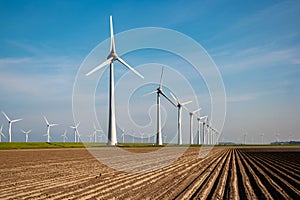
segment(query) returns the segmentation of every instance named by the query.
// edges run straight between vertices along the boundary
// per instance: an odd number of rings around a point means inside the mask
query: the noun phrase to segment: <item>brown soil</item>
[[[10,150],[0,151],[0,199],[129,199],[256,199],[300,199],[300,148],[214,148],[205,158],[199,158],[199,148],[194,147],[187,150],[183,155],[170,165],[144,173],[131,173],[121,172],[110,168],[96,160],[86,149],[53,149],[31,150]],[[149,149],[137,148],[129,151],[146,153]],[[155,162],[149,158],[148,163]],[[141,166],[147,164],[141,162]],[[120,163],[121,166],[127,163]]]

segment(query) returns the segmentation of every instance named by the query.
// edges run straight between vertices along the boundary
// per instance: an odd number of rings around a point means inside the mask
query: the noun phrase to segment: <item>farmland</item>
[[[114,170],[99,162],[85,148],[48,149],[0,150],[0,199],[42,199],[46,198],[55,199],[175,199],[282,199],[300,199],[300,147],[216,147],[203,158],[199,157],[199,147],[188,148],[183,155],[169,165],[142,173],[130,173]],[[148,162],[138,163],[132,165],[116,160],[121,165],[125,168],[140,167],[162,161],[173,151],[167,151],[158,158],[149,156]],[[146,151],[154,151],[150,148],[130,148],[128,151],[147,155]],[[109,149],[103,147],[103,153],[110,159]]]

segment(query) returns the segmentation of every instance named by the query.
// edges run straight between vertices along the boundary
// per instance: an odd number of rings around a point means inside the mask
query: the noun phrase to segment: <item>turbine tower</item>
[[[160,95],[161,95],[167,99],[170,103],[176,107],[176,103],[175,105],[166,95],[163,91],[162,85],[162,81],[164,68],[162,66],[162,70],[161,77],[159,87],[154,91],[150,93],[149,93],[145,95],[152,94],[156,93],[157,95],[157,139],[156,144],[158,145],[162,145],[163,143],[162,139],[161,126],[161,116],[160,99]]]
[[[27,144],[28,140],[28,134],[33,130],[29,130],[27,131],[21,130],[25,135],[25,141]]]
[[[6,114],[5,112],[2,112],[6,119],[7,119],[9,126],[8,124],[9,128],[8,127],[9,131],[9,142],[13,141],[12,140],[12,123],[14,123],[23,120],[21,119],[11,120]]]
[[[49,144],[50,141],[50,137],[51,139],[50,134],[50,127],[59,125],[57,124],[50,124],[45,116],[43,116],[45,121],[47,125],[47,134],[44,136],[47,136],[47,141]]]
[[[189,112],[190,118],[190,143],[192,146],[193,142],[193,114],[194,116],[196,112],[201,110],[203,108],[199,108],[199,109],[192,111]]]
[[[75,126],[70,126],[70,129],[71,127],[74,131],[74,140],[75,144],[77,142],[79,142],[79,138],[80,136],[78,130],[78,128],[80,124],[80,123],[79,121],[76,125],[75,123]],[[78,135],[78,139],[77,141],[77,137]]]
[[[177,131],[178,139],[178,145],[181,145],[182,143],[182,134],[181,130],[182,132],[181,123],[181,118],[182,108],[183,106],[188,104],[192,102],[193,101],[189,101],[182,103],[181,103],[177,97],[171,92],[170,93],[170,94],[177,104],[178,112],[178,133]]]
[[[6,137],[3,133],[2,131],[3,127],[3,125],[1,125],[0,130],[0,142],[2,142],[2,135],[5,139]]]
[[[117,60],[118,61],[130,70],[142,78],[145,78],[133,68],[117,55],[115,47],[114,37],[112,16],[110,16],[110,43],[111,41],[110,48],[110,52],[106,60],[101,64],[86,74],[86,76],[88,76],[99,70],[109,64],[110,66],[110,73],[109,100],[109,114],[108,135],[108,145],[116,145],[117,143],[116,129],[115,112],[115,106],[114,85],[114,67],[113,62]]]

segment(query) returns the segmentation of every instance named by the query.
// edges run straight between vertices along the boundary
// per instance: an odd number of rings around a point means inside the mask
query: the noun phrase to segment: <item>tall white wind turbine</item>
[[[7,137],[3,134],[2,129],[3,131],[3,123],[0,128],[0,142],[2,142],[2,135],[5,139]]]
[[[177,133],[178,137],[177,135],[178,139],[178,145],[181,145],[182,143],[182,134],[181,129],[182,131],[181,122],[181,118],[182,108],[183,106],[188,104],[192,102],[193,101],[189,101],[181,103],[177,97],[171,92],[170,93],[170,94],[177,104],[178,112],[178,131]]]
[[[110,16],[110,43],[111,41],[110,48],[110,52],[106,60],[101,64],[86,74],[86,76],[88,76],[99,70],[109,64],[110,66],[110,73],[109,100],[109,109],[108,140],[108,145],[116,145],[117,143],[116,129],[115,112],[115,106],[114,85],[114,67],[113,62],[117,60],[119,62],[129,69],[142,78],[144,78],[143,76],[118,56],[116,52],[114,39],[113,26],[112,16]]]
[[[25,141],[27,144],[28,140],[28,134],[33,130],[29,130],[27,131],[21,130],[25,135]]]
[[[6,119],[7,119],[9,126],[8,124],[9,128],[8,126],[9,130],[9,142],[13,141],[12,140],[12,123],[14,123],[23,120],[21,119],[11,120],[6,114],[5,112],[2,112]]]
[[[157,137],[156,144],[158,145],[162,145],[163,143],[162,139],[161,126],[161,112],[160,99],[160,95],[161,95],[167,99],[170,103],[176,107],[176,104],[173,103],[171,99],[167,97],[165,93],[163,92],[162,85],[163,69],[165,68],[162,68],[162,70],[160,82],[159,87],[154,91],[150,93],[149,93],[145,95],[152,94],[156,93],[157,95]]]
[[[80,137],[78,130],[78,128],[80,124],[80,123],[79,121],[76,125],[75,123],[75,126],[70,126],[70,129],[71,127],[74,131],[74,142],[76,142],[74,143],[79,142],[79,135]]]
[[[190,119],[190,143],[192,146],[193,142],[193,116],[194,116],[196,112],[200,111],[202,108],[200,108],[198,109],[193,111],[189,111]]]
[[[45,116],[43,116],[44,119],[47,125],[47,134],[44,136],[47,136],[47,141],[49,144],[51,136],[50,135],[50,127],[59,125],[57,124],[50,124]]]

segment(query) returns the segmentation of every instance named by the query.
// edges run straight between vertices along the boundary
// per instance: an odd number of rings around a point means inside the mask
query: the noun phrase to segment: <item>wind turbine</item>
[[[64,134],[61,135],[62,138],[63,136],[63,141],[65,144],[67,137],[68,139],[67,134],[67,130],[65,130]]]
[[[181,145],[182,143],[182,134],[181,129],[182,131],[181,124],[181,119],[182,107],[192,102],[193,101],[189,101],[181,103],[177,97],[171,92],[170,93],[170,94],[175,101],[176,101],[178,110],[178,134],[177,132],[178,136],[178,145]]]
[[[122,135],[121,133],[122,139],[123,144],[124,143],[125,131],[126,130],[122,129]]]
[[[43,116],[45,121],[47,125],[47,135],[46,133],[47,139],[48,144],[50,141],[50,137],[51,139],[50,134],[50,127],[59,125],[57,124],[50,124],[45,116]]]
[[[3,129],[3,125],[2,123],[0,130],[0,142],[2,142],[2,138],[1,140],[2,136],[5,138],[7,137],[3,134],[2,129]]]
[[[198,140],[197,144],[200,145],[200,144],[204,144],[204,141],[201,141],[201,123],[204,124],[204,122],[200,120],[205,119],[209,116],[201,116],[203,117],[198,116],[197,118],[198,124]],[[204,131],[203,134],[204,136]]]
[[[196,112],[201,110],[203,108],[198,108],[200,109],[197,109],[193,111],[189,111],[190,119],[190,143],[192,146],[193,142],[193,114],[194,116]]]
[[[140,133],[141,135],[141,143],[144,143],[144,133]]]
[[[161,116],[160,99],[160,95],[161,95],[167,99],[170,103],[176,107],[176,103],[175,105],[166,95],[163,91],[162,85],[162,81],[164,68],[162,66],[162,69],[160,81],[159,87],[154,91],[147,94],[145,95],[152,94],[156,93],[157,95],[157,139],[156,143],[157,145],[161,145],[163,144],[162,140],[161,125]]]
[[[97,132],[103,133],[104,132],[100,129],[97,129],[94,123],[93,126],[94,130],[92,136],[93,138],[94,136],[94,141],[96,144],[97,140]],[[101,138],[102,140],[102,137]]]
[[[11,120],[6,114],[5,112],[2,112],[5,117],[8,121],[9,125],[9,142],[11,142],[12,138],[12,123],[14,123],[23,120],[21,119]]]
[[[276,138],[276,142],[279,142],[279,135],[281,134],[277,133],[275,134]]]
[[[78,137],[78,141],[79,143],[79,138],[80,136],[78,131],[78,127],[80,123],[79,121],[76,125],[75,123],[75,126],[70,126],[70,129],[71,127],[74,131],[74,141],[76,144],[77,140],[77,135]]]
[[[106,60],[98,66],[86,74],[86,76],[88,76],[99,70],[109,64],[110,66],[110,89],[109,94],[110,92],[109,101],[109,114],[108,135],[108,145],[116,145],[117,143],[116,129],[115,112],[115,106],[114,85],[114,67],[113,62],[117,60],[118,61],[130,70],[142,78],[144,78],[143,76],[118,56],[116,52],[114,39],[113,26],[112,16],[110,16],[110,52]]]
[[[27,131],[21,130],[25,135],[25,141],[27,144],[28,140],[28,134],[33,130],[29,130]]]
[[[261,144],[264,144],[264,133],[263,133],[259,136],[261,136]]]
[[[166,140],[167,136],[165,133],[164,138],[164,142],[166,145]]]
[[[244,144],[245,146],[246,142],[247,133],[244,133]]]
[[[208,135],[207,135],[206,136],[205,138],[205,134],[208,134],[206,133],[205,129],[206,131],[206,124],[208,119],[208,115],[206,116],[205,117],[203,123],[203,142],[204,144],[208,144]]]

